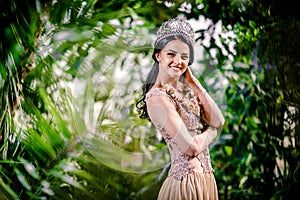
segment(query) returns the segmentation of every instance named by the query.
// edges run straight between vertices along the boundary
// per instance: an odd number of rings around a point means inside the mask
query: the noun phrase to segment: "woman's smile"
[[[182,68],[183,67],[177,66],[169,66],[176,72],[181,72]]]

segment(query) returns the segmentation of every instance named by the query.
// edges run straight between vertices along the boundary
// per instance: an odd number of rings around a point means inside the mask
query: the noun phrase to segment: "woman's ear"
[[[157,54],[156,52],[155,57],[158,62],[160,62],[160,57],[159,59],[160,56],[158,52]]]

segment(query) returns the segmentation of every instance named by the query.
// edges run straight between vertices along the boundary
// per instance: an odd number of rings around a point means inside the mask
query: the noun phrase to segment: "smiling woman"
[[[194,58],[194,32],[190,25],[184,18],[179,16],[162,24],[158,31],[158,35],[154,45],[155,49],[152,57],[155,62],[147,78],[144,88],[144,92],[141,100],[137,103],[137,107],[140,111],[141,117],[148,118],[155,126],[158,131],[163,137],[168,145],[171,158],[171,165],[168,175],[161,188],[158,195],[158,199],[164,200],[199,199],[209,199],[214,200],[218,199],[218,193],[214,175],[214,171],[211,164],[208,146],[213,141],[217,134],[217,128],[221,127],[224,123],[224,117],[216,104],[199,82],[193,75],[189,67],[193,62]]]

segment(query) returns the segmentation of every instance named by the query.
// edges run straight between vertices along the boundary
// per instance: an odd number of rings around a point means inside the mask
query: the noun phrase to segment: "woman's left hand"
[[[193,90],[196,93],[203,92],[201,93],[205,92],[205,90],[201,84],[198,80],[192,73],[192,72],[189,67],[188,67],[185,74],[186,82]]]
[[[185,74],[186,82],[189,84],[195,84],[195,79],[196,79],[192,73],[189,67],[188,67]]]

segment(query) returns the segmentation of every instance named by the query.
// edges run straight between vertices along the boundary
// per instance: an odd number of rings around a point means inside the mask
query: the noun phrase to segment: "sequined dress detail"
[[[201,114],[201,108],[198,101],[190,88],[184,86],[177,90],[171,87],[167,88],[156,88],[149,91],[146,96],[146,101],[153,96],[165,96],[171,102],[169,103],[175,104],[176,109],[178,113],[182,119],[188,130],[191,135],[201,134],[204,125],[201,121],[200,112]],[[156,128],[162,135],[166,142],[168,146],[171,158],[171,167],[168,173],[168,176],[181,181],[187,177],[187,175],[195,173],[195,167],[190,163],[191,157],[185,154],[178,149],[176,143],[170,135],[161,124],[155,124]],[[206,173],[213,173],[214,171],[212,167],[209,152],[208,148],[202,152],[196,157],[202,169],[199,173],[203,174]]]

